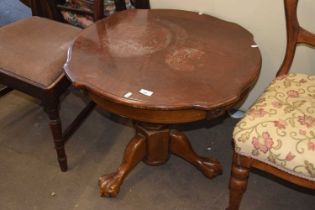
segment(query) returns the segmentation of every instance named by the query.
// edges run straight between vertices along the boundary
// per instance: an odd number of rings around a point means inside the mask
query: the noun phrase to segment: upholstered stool
[[[63,135],[58,111],[59,97],[67,88],[70,84],[63,71],[63,66],[66,61],[67,53],[69,47],[72,43],[77,35],[81,31],[78,28],[51,20],[38,17],[31,17],[26,19],[10,24],[0,28],[0,82],[11,89],[16,89],[35,97],[41,100],[45,110],[49,116],[50,120],[50,125],[52,132],[59,163],[62,171],[67,171],[67,162],[64,147],[65,141],[75,129],[77,125],[68,130],[69,133]]]
[[[74,27],[39,17],[31,17],[0,28],[0,38],[1,42],[0,49],[0,63],[1,73],[17,78],[40,87],[43,89],[48,89],[60,77],[64,77],[63,68],[63,64],[65,63],[67,55],[67,51],[72,42],[80,30]]]

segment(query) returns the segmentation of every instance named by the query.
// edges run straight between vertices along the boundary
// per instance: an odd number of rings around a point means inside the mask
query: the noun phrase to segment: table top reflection
[[[141,160],[150,165],[159,165],[164,163],[170,158],[170,154],[175,154],[192,164],[208,178],[212,178],[222,173],[222,167],[218,160],[208,157],[202,157],[195,153],[186,135],[170,125],[181,123],[192,122],[205,119],[209,120],[224,115],[228,109],[244,98],[257,78],[260,70],[261,60],[259,50],[255,45],[252,35],[239,25],[231,23],[206,15],[201,15],[191,12],[175,10],[128,10],[109,17],[82,31],[70,50],[65,68],[68,76],[76,87],[86,89],[89,96],[101,108],[133,120],[135,134],[126,147],[122,163],[116,172],[99,177],[100,195],[111,197],[117,196],[124,179]]]
[[[257,79],[261,64],[261,58],[259,50],[255,45],[252,34],[239,25],[221,20],[214,17],[185,11],[156,9],[158,10],[129,10],[117,13],[96,23],[82,32],[75,42],[69,55],[65,70],[75,86],[86,89],[112,101],[139,108],[163,110],[175,110],[188,108],[208,110],[221,106],[232,104],[239,101]],[[141,90],[149,91],[142,94]]]

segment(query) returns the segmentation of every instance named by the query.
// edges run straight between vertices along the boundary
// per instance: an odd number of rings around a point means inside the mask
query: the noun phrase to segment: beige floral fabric
[[[311,76],[303,74],[292,73],[276,78],[257,101],[250,109],[245,116],[236,126],[233,134],[235,145],[235,149],[237,153],[254,158],[274,166],[287,172],[301,177],[315,181],[315,76]]]

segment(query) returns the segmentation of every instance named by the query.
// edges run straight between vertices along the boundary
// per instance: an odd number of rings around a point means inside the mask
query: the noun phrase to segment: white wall
[[[151,0],[151,8],[165,8],[180,9],[194,11],[200,11],[207,14],[218,17],[225,20],[238,23],[254,34],[255,40],[259,46],[262,54],[263,62],[260,77],[256,85],[243,105],[241,109],[246,110],[254,101],[274,77],[282,61],[284,54],[286,41],[285,20],[283,4],[283,0]],[[293,64],[292,71],[296,71],[315,74],[315,50],[303,46],[298,48],[295,60]],[[315,32],[315,15],[311,15],[315,10],[315,0],[300,0],[299,11],[300,24]]]

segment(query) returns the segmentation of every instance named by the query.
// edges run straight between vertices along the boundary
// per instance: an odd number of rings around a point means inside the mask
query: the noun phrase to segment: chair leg
[[[229,205],[227,209],[225,210],[238,210],[240,206],[241,200],[246,190],[250,171],[250,158],[247,158],[243,156],[237,155],[239,154],[234,153],[233,157],[233,161],[230,180],[229,187],[230,191],[229,200]]]
[[[0,96],[3,96],[12,91],[13,89],[8,87],[5,87],[1,89],[0,87]]]
[[[49,117],[50,121],[49,123],[50,127],[53,137],[55,147],[60,168],[63,172],[67,171],[67,159],[64,146],[65,144],[62,134],[62,128],[61,121],[59,115],[59,110],[58,105],[54,105],[54,106],[45,107],[45,111],[46,111]]]

